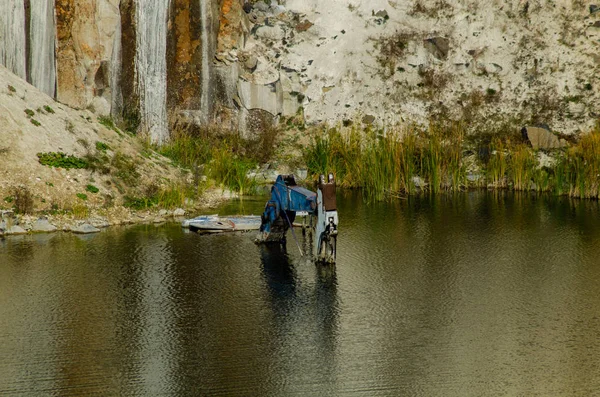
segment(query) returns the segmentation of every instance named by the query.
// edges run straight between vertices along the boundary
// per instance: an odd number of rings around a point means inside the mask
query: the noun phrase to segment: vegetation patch
[[[99,190],[96,186],[89,184],[86,187],[86,191],[90,192],[95,194],[99,192]]]
[[[43,106],[43,108],[47,113],[54,114],[55,112],[53,108],[47,105]]]
[[[88,196],[86,194],[82,193],[77,193],[76,195],[79,199],[84,200],[84,201],[88,199]]]
[[[38,127],[41,126],[41,123],[35,119],[31,118],[30,121],[33,125],[38,126]]]
[[[16,90],[14,86],[10,85],[8,85],[8,88],[9,92],[14,93],[16,92]]]
[[[108,150],[110,150],[110,146],[104,142],[98,141],[95,144],[96,150],[100,151],[105,152]]]
[[[32,193],[27,187],[23,186],[19,186],[14,188],[11,193],[11,197],[13,198],[14,208],[17,213],[24,214],[29,214],[33,212],[33,208],[34,198]]]
[[[62,152],[46,152],[44,153],[37,153],[40,164],[58,168],[72,169],[85,169],[89,167],[89,163],[85,160],[81,158],[71,155],[67,155]]]
[[[396,32],[390,35],[383,35],[377,38],[372,38],[375,47],[379,52],[376,57],[376,59],[383,72],[384,76],[392,76],[398,70],[397,65],[400,60],[404,58],[406,52],[411,41],[415,40],[415,33]]]
[[[121,133],[115,124],[115,123],[112,117],[108,116],[99,116],[98,118],[98,122],[105,127],[118,133]]]
[[[352,188],[361,188],[367,199],[380,200],[418,192],[433,193],[462,190],[468,187],[466,154],[478,159],[484,184],[492,188],[522,191],[533,190],[574,197],[598,199],[600,195],[600,126],[586,135],[567,149],[560,149],[555,152],[556,161],[550,165],[540,166],[537,153],[515,133],[495,134],[490,141],[486,135],[466,140],[464,128],[459,124],[446,125],[433,125],[426,129],[413,127],[384,134],[378,131],[368,129],[361,131],[354,128],[343,133],[336,129],[329,129],[315,135],[310,145],[305,149],[304,156],[309,172],[313,177],[333,171],[340,186]]]
[[[33,117],[35,114],[35,112],[31,109],[25,109],[24,111],[28,117]]]

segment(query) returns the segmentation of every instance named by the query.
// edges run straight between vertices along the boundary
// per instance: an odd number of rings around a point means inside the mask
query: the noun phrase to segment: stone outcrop
[[[119,0],[56,0],[57,40],[57,62],[58,82],[57,99],[70,106],[81,109],[89,107],[93,108],[100,114],[109,114],[112,101],[111,72],[111,65],[114,46],[120,23]]]
[[[544,128],[536,127],[526,127],[522,130],[524,134],[534,149],[541,149],[548,150],[561,148],[567,146],[567,142],[563,139],[561,139],[548,130]]]
[[[88,234],[97,233],[101,230],[97,228],[88,223],[85,223],[71,228],[70,232],[77,234]]]
[[[46,218],[40,218],[34,222],[32,226],[31,231],[35,233],[48,233],[55,232],[58,228],[50,223]]]

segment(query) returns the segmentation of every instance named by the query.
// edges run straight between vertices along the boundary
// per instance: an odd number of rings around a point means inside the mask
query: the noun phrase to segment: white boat
[[[184,228],[189,228],[190,221],[191,222],[196,222],[194,221],[202,222],[206,222],[211,220],[215,220],[219,219],[219,218],[218,214],[214,214],[212,215],[207,215],[197,216],[199,217],[183,220],[181,226]]]
[[[208,216],[202,216],[184,221],[182,224],[183,228],[187,226],[191,231],[202,233],[215,233],[239,231],[259,230],[261,223],[261,217],[252,215],[248,216],[241,216],[221,217],[217,215],[210,215]]]

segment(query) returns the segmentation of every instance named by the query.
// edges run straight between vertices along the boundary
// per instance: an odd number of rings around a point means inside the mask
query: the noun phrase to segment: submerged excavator
[[[257,244],[264,243],[274,243],[285,244],[287,230],[291,229],[298,213],[309,215],[309,230],[312,230],[314,240],[313,253],[318,263],[335,263],[336,257],[336,246],[338,230],[338,219],[336,199],[336,187],[334,177],[331,172],[325,181],[325,175],[320,175],[316,193],[297,185],[293,175],[279,175],[271,189],[271,196],[261,217],[261,224],[259,233],[255,241]]]

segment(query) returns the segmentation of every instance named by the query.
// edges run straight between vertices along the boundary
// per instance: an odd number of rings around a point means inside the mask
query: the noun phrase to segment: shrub
[[[88,199],[88,196],[86,194],[82,193],[77,193],[76,195],[79,199],[84,200],[84,201]]]
[[[46,105],[42,107],[44,108],[43,109],[47,112],[51,114],[54,114],[55,112],[50,106]]]
[[[99,192],[99,190],[96,186],[89,184],[86,187],[86,191],[91,192],[89,193],[94,193],[94,194]]]
[[[89,167],[88,162],[81,158],[80,158],[60,152],[47,152],[43,153],[37,153],[40,164],[58,168],[72,169],[70,168],[79,169],[84,169]]]
[[[14,200],[14,204],[15,210],[19,213],[24,214],[33,213],[33,195],[27,187],[23,186],[20,186],[13,189],[12,194]]]
[[[103,142],[99,141],[98,140],[95,144],[95,146],[98,151],[102,151],[105,152],[105,151],[110,150],[110,146],[107,144]]]
[[[32,117],[36,114],[35,113],[33,110],[29,109],[25,109],[24,111],[28,117]]]
[[[8,85],[8,89],[11,93],[15,93],[16,91],[15,87],[11,85]]]
[[[39,127],[40,125],[41,127],[41,123],[38,121],[32,118],[31,117],[30,122],[34,125]]]

